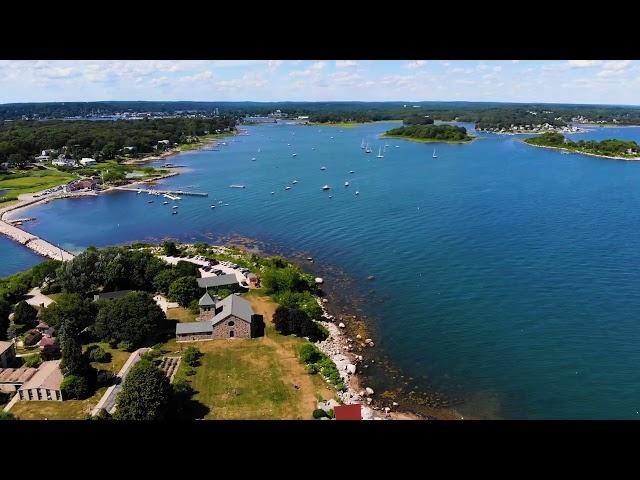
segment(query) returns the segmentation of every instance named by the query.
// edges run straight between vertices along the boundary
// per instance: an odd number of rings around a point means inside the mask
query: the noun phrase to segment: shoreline
[[[526,142],[522,140],[521,142],[527,145],[540,148],[545,148],[553,150],[557,150],[567,152],[573,154],[585,155],[600,158],[616,160],[635,161],[640,160],[640,157],[620,157],[603,155],[585,152],[559,147],[531,144]]]
[[[422,139],[405,136],[397,135],[392,135],[382,134],[377,138],[388,138],[404,140],[411,141],[417,143],[422,143],[426,144],[433,143],[461,144],[469,144],[479,138],[479,136],[469,136],[472,137],[468,140],[452,140],[430,139]]]

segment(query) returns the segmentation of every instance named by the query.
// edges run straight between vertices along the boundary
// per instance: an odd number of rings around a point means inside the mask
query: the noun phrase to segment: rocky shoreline
[[[556,147],[543,145],[538,145],[522,141],[527,145],[540,148],[545,148],[553,150],[558,150],[562,152],[568,152],[566,153],[585,155],[600,158],[610,159],[615,160],[636,161],[640,160],[640,157],[628,157],[610,156],[597,154],[564,148],[560,147]]]

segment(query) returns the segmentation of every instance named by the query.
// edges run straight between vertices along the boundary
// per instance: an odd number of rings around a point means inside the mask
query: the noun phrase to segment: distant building
[[[123,297],[133,291],[131,290],[120,290],[122,291],[106,292],[94,295],[94,301],[105,300],[109,300],[118,299]]]
[[[168,140],[161,140],[157,142],[158,144],[169,145],[170,143],[170,141]]]
[[[57,159],[52,161],[52,165],[62,167],[76,167],[77,165],[76,161],[75,160],[63,158],[59,158]]]
[[[232,294],[221,301],[217,301],[214,307],[201,314],[198,322],[177,323],[176,328],[176,341],[185,341],[211,340],[229,338],[250,338],[264,335],[264,324],[262,316],[255,314],[248,301],[238,295]],[[203,303],[208,304],[211,297]]]
[[[62,396],[60,388],[63,380],[63,375],[60,369],[60,360],[43,362],[38,368],[36,373],[18,389],[18,393],[20,400],[39,400],[62,401]]]
[[[233,274],[226,274],[222,275],[208,277],[200,278],[196,279],[199,287],[207,289],[208,288],[214,288],[230,286],[238,286],[239,284],[237,277]]]
[[[46,155],[38,155],[40,156],[36,156],[35,159],[36,161],[41,162],[50,160],[50,156]]]
[[[16,356],[15,344],[12,342],[0,341],[0,367],[5,368],[9,367],[15,360]]]
[[[94,165],[98,162],[95,159],[86,157],[84,158],[82,158],[79,163],[84,166],[93,165]]]

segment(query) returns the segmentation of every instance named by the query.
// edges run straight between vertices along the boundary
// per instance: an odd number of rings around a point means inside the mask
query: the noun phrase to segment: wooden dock
[[[115,190],[135,192],[139,192],[163,195],[164,194],[174,195],[181,196],[190,196],[207,197],[209,192],[178,191],[180,190],[161,190],[149,189],[126,187],[114,187]]]

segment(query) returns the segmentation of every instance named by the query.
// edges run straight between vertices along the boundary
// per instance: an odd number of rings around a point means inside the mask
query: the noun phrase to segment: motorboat
[[[331,187],[327,185],[324,185],[322,188],[322,190],[326,190],[325,191],[330,189]]]
[[[344,184],[345,187],[348,187],[349,186],[349,182],[347,181],[345,181]]]

